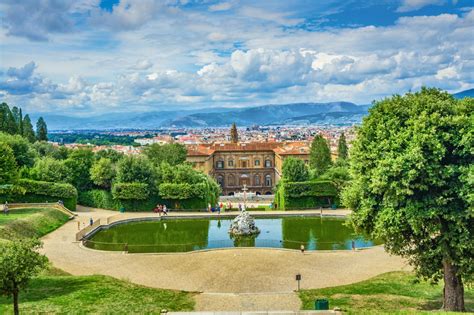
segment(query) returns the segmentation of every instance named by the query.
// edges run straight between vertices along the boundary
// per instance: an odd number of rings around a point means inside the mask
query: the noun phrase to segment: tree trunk
[[[452,264],[449,260],[445,259],[443,260],[444,278],[444,299],[443,303],[445,311],[454,311],[461,312],[465,311],[464,302],[464,292],[463,283],[461,277],[457,273],[457,267]]]
[[[13,299],[14,309],[14,313],[15,315],[19,315],[19,311],[18,300],[19,291],[16,287],[13,291]]]

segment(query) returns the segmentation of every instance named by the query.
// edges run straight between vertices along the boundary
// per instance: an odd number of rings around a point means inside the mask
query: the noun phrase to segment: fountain
[[[241,237],[257,235],[261,232],[255,225],[255,222],[253,217],[249,215],[247,211],[244,210],[233,220],[230,226],[229,230],[229,234],[233,237]]]

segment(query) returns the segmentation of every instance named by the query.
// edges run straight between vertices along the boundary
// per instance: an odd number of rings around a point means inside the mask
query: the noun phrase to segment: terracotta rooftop
[[[236,143],[209,144],[189,145],[187,146],[188,156],[207,156],[212,154],[215,152],[230,152],[253,151],[273,151],[278,154],[283,155],[305,154],[309,154],[309,148],[308,144],[301,142],[284,143],[278,142],[268,142],[260,143],[254,142],[256,143]]]

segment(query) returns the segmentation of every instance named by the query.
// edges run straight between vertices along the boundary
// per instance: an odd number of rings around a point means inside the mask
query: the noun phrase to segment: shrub
[[[106,209],[113,209],[117,210],[120,209],[120,202],[114,199],[112,193],[109,191],[99,189],[89,190],[90,191],[79,192],[78,201],[79,204],[90,207]]]
[[[115,183],[112,190],[112,194],[115,199],[124,200],[144,200],[148,198],[149,194],[148,185],[144,183],[131,182],[133,183]]]

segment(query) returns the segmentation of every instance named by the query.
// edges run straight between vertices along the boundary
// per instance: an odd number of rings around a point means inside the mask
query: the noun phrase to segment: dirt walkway
[[[196,296],[197,310],[298,310],[300,301],[293,292],[296,287],[295,275],[300,273],[302,277],[301,288],[319,288],[347,284],[367,279],[378,274],[394,270],[409,269],[401,258],[389,256],[381,246],[358,251],[309,252],[304,255],[297,251],[272,249],[229,249],[177,254],[126,254],[115,252],[102,252],[81,247],[79,243],[74,242],[77,229],[77,221],[87,222],[91,216],[95,219],[116,215],[118,212],[80,208],[78,217],[52,233],[44,237],[44,252],[55,266],[75,275],[104,274],[152,287],[202,292],[207,293]],[[259,295],[249,294],[244,293],[259,293]]]

